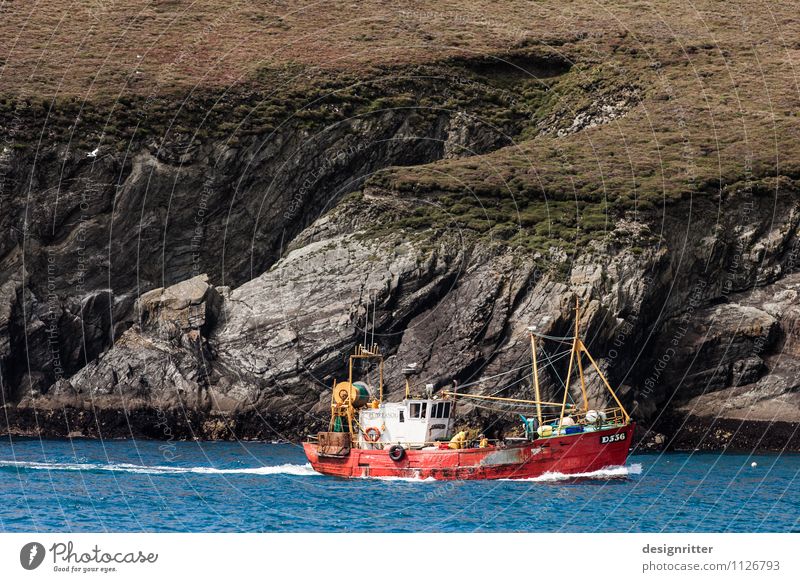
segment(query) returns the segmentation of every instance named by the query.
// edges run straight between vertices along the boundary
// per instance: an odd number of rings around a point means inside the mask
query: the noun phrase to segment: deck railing
[[[623,410],[617,406],[612,408],[596,409],[590,411],[576,410],[570,411],[565,417],[571,417],[576,425],[593,426],[620,426],[625,425],[627,421]],[[561,417],[557,416],[543,418],[543,424],[558,424]],[[591,422],[586,422],[586,416],[587,412],[593,412],[598,416],[598,420]],[[606,414],[604,420],[600,413]]]

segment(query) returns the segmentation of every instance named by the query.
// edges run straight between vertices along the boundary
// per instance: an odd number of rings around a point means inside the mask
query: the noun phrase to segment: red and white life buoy
[[[366,429],[364,433],[366,441],[372,443],[376,442],[380,439],[381,435],[381,431],[376,427],[371,427]]]

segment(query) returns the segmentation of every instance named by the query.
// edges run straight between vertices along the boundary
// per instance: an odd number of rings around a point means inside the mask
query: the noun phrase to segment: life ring
[[[372,443],[376,442],[380,439],[381,435],[381,431],[376,427],[368,427],[364,433],[366,441]]]
[[[389,455],[390,459],[396,462],[402,460],[404,457],[406,452],[403,446],[397,444],[392,446],[389,450]]]

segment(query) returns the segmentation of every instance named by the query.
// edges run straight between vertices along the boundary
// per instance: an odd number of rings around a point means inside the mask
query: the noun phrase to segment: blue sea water
[[[446,482],[366,479],[344,480],[315,474],[307,464],[301,448],[295,445],[258,443],[48,440],[6,438],[0,442],[0,531],[79,532],[490,532],[526,531],[611,532],[784,532],[800,530],[800,455],[683,453],[632,455],[625,467],[611,468],[575,480],[552,474],[532,481],[488,481]]]

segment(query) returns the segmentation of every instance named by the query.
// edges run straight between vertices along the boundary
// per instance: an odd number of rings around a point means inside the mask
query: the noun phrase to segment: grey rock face
[[[141,315],[141,322],[124,332],[109,350],[102,354],[67,380],[61,378],[44,395],[33,392],[19,403],[23,406],[50,408],[68,406],[83,409],[183,408],[205,410],[210,408],[207,389],[211,369],[209,353],[203,331],[215,322],[222,299],[215,289],[207,284],[206,276],[199,276],[167,288],[154,290],[143,295],[137,302],[137,310]]]
[[[366,192],[354,199],[344,195],[359,190],[365,177],[386,165],[413,164],[491,150],[506,138],[463,115],[420,117],[389,110],[338,124],[316,133],[295,125],[273,135],[244,139],[235,148],[216,141],[191,149],[148,147],[124,155],[104,150],[92,160],[58,145],[46,146],[34,163],[22,153],[9,153],[1,160],[14,190],[0,220],[0,393],[8,411],[30,424],[29,411],[70,409],[87,415],[120,411],[164,411],[200,421],[180,434],[233,437],[232,422],[243,435],[296,435],[325,422],[332,379],[344,375],[347,356],[356,342],[375,340],[386,355],[386,391],[389,398],[401,398],[403,363],[416,362],[415,390],[429,381],[439,389],[458,383],[478,392],[530,396],[528,325],[554,336],[570,336],[576,297],[583,307],[583,334],[598,362],[638,421],[657,427],[662,443],[676,427],[659,425],[668,411],[690,418],[798,422],[798,244],[800,209],[795,185],[784,183],[768,196],[727,188],[718,201],[706,196],[669,205],[659,214],[626,216],[613,225],[608,237],[582,247],[573,255],[532,253],[453,230],[403,231],[391,225],[419,204],[397,192]],[[562,129],[573,131],[614,119],[639,101],[638,89],[606,97]],[[472,406],[463,408],[473,422],[494,423],[497,411]],[[606,396],[598,377],[589,375],[588,393],[601,405]],[[560,395],[556,375],[544,370],[544,397]],[[563,349],[545,341],[548,355]],[[57,205],[51,184],[61,183]]]
[[[600,366],[639,421],[657,424],[666,410],[696,417],[794,422],[800,409],[797,394],[798,351],[794,331],[800,275],[791,274],[764,285],[751,273],[741,272],[746,290],[720,295],[716,274],[707,279],[684,280],[678,273],[692,273],[714,247],[703,240],[707,231],[702,225],[689,237],[697,252],[685,265],[677,265],[670,241],[636,254],[626,244],[595,243],[572,262],[567,282],[539,269],[536,257],[519,256],[514,250],[466,239],[449,232],[432,232],[415,240],[398,231],[378,238],[363,235],[366,224],[398,203],[368,196],[346,204],[316,221],[297,238],[285,256],[261,276],[231,290],[214,288],[205,275],[144,294],[135,303],[141,322],[125,332],[109,350],[71,377],[22,402],[26,406],[118,407],[197,410],[234,419],[253,412],[285,436],[325,423],[332,380],[345,374],[346,358],[355,343],[376,341],[386,354],[386,395],[390,400],[402,397],[402,364],[417,362],[416,390],[429,381],[439,389],[469,382],[471,391],[512,396],[530,395],[528,326],[535,323],[544,334],[569,336],[572,332],[572,311],[576,298],[582,303],[584,336]],[[498,411],[465,404],[461,411],[474,422],[495,424]],[[564,360],[553,368],[544,367],[542,386],[547,399],[561,396],[553,369],[564,370]],[[598,377],[589,371],[587,389],[593,404],[603,405],[608,398]],[[773,272],[782,272],[785,248],[777,247],[759,260]],[[620,233],[635,232],[639,224],[623,221],[616,226]],[[545,342],[546,353],[556,355],[559,346]]]
[[[155,289],[144,294],[136,300],[135,311],[139,317],[141,329],[167,339],[177,338],[193,330],[208,330],[215,324],[222,304],[222,297],[215,288],[209,286],[207,275],[201,275],[166,288]]]
[[[281,256],[289,242],[378,169],[391,165],[426,163],[441,158],[447,137],[448,113],[424,117],[405,111],[386,110],[350,119],[315,132],[289,124],[266,136],[243,138],[235,147],[220,140],[186,148],[177,143],[150,144],[132,152],[115,152],[103,146],[94,157],[56,143],[43,144],[36,152],[10,149],[3,153],[3,211],[0,215],[0,361],[3,390],[13,401],[30,391],[42,393],[55,381],[70,377],[105,350],[138,319],[134,306],[138,296],[206,273],[218,286],[238,286],[262,273]],[[471,149],[469,130],[459,143]],[[28,375],[28,367],[42,375]]]
[[[800,413],[800,361],[798,357],[796,324],[798,311],[797,295],[800,290],[800,274],[792,274],[773,284],[758,288],[749,293],[737,294],[730,299],[737,302],[726,306],[736,320],[727,322],[727,336],[724,342],[734,358],[742,347],[742,335],[746,343],[753,343],[745,353],[760,354],[734,361],[730,371],[730,378],[717,392],[700,394],[681,405],[680,410],[693,415],[773,422],[796,422]],[[731,330],[742,330],[732,335]]]
[[[339,234],[325,240],[311,243],[291,252],[268,272],[232,292],[211,340],[221,369],[237,373],[237,386],[227,393],[230,397],[235,390],[241,400],[274,411],[317,404],[320,412],[328,406],[325,395],[334,373],[339,373],[353,344],[363,338],[365,324],[370,342],[373,335],[388,349],[400,341],[404,322],[408,321],[431,294],[441,293],[455,267],[459,250],[445,241],[427,255],[420,256],[412,244],[389,240],[382,243],[359,241],[353,234]]]

